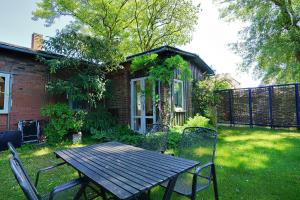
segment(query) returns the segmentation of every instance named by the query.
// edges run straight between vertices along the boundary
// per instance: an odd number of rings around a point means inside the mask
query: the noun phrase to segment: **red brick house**
[[[55,56],[40,50],[40,37],[33,33],[32,44],[32,48],[27,48],[0,42],[0,131],[17,129],[17,123],[21,120],[41,120],[40,108],[52,100],[46,93],[45,86],[50,77],[47,67],[37,61],[37,55],[47,58],[52,58]],[[138,56],[154,53],[156,53],[160,56],[168,56],[178,54],[182,56],[185,60],[189,62],[193,77],[193,81],[202,79],[204,75],[214,75],[213,71],[198,55],[168,46],[163,46],[152,50],[127,57],[126,62],[123,63],[124,69],[110,75],[108,78],[112,80],[112,89],[111,93],[113,97],[104,102],[107,107],[119,120],[123,124],[128,124],[136,131],[144,132],[148,126],[156,121],[158,114],[153,102],[155,94],[163,95],[163,89],[156,84],[149,82],[142,72],[134,75],[130,71],[130,63],[132,59]],[[174,79],[174,84],[176,84],[178,89],[174,90],[171,100],[174,107],[174,111],[175,123],[180,124],[189,116],[191,116],[193,109],[191,99],[192,84],[188,81],[182,81]],[[141,92],[147,88],[152,88],[153,94],[141,95]]]

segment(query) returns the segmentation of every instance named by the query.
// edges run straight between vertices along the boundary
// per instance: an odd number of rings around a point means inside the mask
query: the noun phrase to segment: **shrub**
[[[193,118],[189,118],[184,125],[184,127],[193,127],[197,126],[206,127],[210,127],[210,123],[209,125],[210,120],[208,118],[201,116],[199,114],[195,115]]]
[[[102,106],[97,106],[97,108],[87,114],[85,119],[84,122],[84,130],[92,133],[92,136],[95,131],[108,131],[117,125],[117,121],[116,120],[112,115],[111,113],[107,111],[107,109]]]
[[[91,130],[92,138],[96,139],[102,142],[115,141],[117,141],[128,144],[135,145],[135,146],[140,144],[143,138],[143,135],[137,133],[132,130],[127,126],[119,125],[115,125],[115,126],[105,130],[99,130],[92,128]]]
[[[192,99],[193,105],[195,108],[194,113],[196,114],[197,113],[210,119],[210,124],[214,126],[216,126],[217,121],[216,110],[216,106],[220,100],[218,95],[217,95],[216,91],[224,89],[229,89],[230,87],[229,83],[225,80],[221,80],[214,78],[209,77],[204,80],[196,82],[193,83]]]
[[[49,119],[49,123],[45,126],[44,133],[49,143],[57,142],[61,141],[65,135],[66,135],[70,132],[76,132],[80,131],[81,127],[82,127],[83,123],[84,112],[80,111],[74,111],[70,110],[69,106],[65,104],[57,103],[59,104],[50,104],[42,108],[41,111],[42,116],[46,117]]]
[[[181,130],[173,129],[169,132],[168,139],[168,145],[167,143],[168,149],[175,149],[177,148],[181,138]]]

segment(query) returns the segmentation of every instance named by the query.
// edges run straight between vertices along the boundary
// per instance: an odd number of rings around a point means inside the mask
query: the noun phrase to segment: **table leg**
[[[83,182],[85,183],[82,183],[80,188],[79,191],[78,191],[73,199],[75,200],[79,200],[82,195],[85,191],[86,188],[88,184],[88,182]]]
[[[170,180],[169,179],[168,185],[164,194],[163,200],[170,200],[171,196],[175,186],[178,176],[175,176],[175,177]]]

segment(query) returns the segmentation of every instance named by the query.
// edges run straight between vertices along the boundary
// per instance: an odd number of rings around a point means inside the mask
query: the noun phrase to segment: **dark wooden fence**
[[[218,123],[225,124],[230,124],[251,125],[277,127],[300,127],[299,88],[298,82],[294,84],[286,84],[265,86],[253,88],[247,88],[224,90],[217,91],[217,95],[219,96],[219,101],[217,107],[217,111]]]

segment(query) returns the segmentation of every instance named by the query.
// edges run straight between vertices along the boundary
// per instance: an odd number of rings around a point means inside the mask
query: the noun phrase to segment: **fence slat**
[[[269,99],[269,116],[270,126],[273,127],[273,119],[272,104],[272,91],[273,93],[272,89],[274,89],[272,87],[268,87]]]
[[[249,120],[250,122],[249,123],[251,127],[253,126],[253,122],[252,109],[252,94],[251,89],[248,89],[248,93],[249,105]]]
[[[297,126],[299,129],[300,125],[300,121],[299,106],[299,85],[297,82],[295,85],[295,100],[296,110]]]

